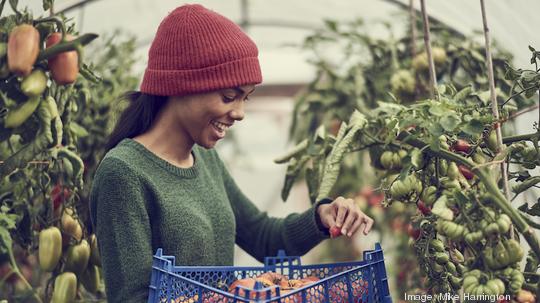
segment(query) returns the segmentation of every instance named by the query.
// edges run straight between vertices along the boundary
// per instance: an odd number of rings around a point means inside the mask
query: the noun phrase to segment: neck
[[[158,115],[155,123],[149,130],[144,133],[133,138],[133,139],[142,144],[148,149],[158,156],[171,163],[177,166],[185,168],[192,166],[194,160],[191,154],[192,149],[194,144],[193,140],[174,123],[174,119],[167,117],[164,110],[163,115]]]

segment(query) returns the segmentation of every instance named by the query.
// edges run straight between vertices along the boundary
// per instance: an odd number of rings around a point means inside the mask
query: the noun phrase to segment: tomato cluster
[[[0,106],[2,110],[0,117],[0,149],[4,157],[0,167],[0,178],[2,214],[9,211],[10,224],[0,224],[0,232],[8,236],[0,238],[0,245],[6,247],[6,256],[13,255],[13,249],[19,246],[31,254],[37,247],[38,263],[41,278],[50,277],[49,286],[40,293],[33,291],[29,282],[23,281],[24,289],[21,293],[31,293],[37,301],[39,295],[54,302],[72,302],[81,283],[88,292],[96,293],[100,282],[99,269],[100,263],[95,236],[88,235],[75,205],[81,189],[84,166],[75,146],[72,131],[72,113],[77,112],[74,95],[79,95],[78,76],[91,77],[78,72],[83,65],[82,54],[83,47],[98,36],[93,34],[86,34],[75,37],[73,27],[67,27],[63,18],[55,16],[34,19],[29,10],[17,11],[17,0],[10,4],[15,13],[0,17]],[[1,258],[0,267],[9,266],[15,272],[19,272],[16,258]],[[5,290],[4,284],[0,283],[0,293]]]

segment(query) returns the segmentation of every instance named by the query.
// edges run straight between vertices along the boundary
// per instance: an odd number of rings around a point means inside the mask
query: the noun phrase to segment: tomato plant
[[[510,206],[499,185],[500,178],[491,172],[504,160],[518,165],[509,174],[515,197],[540,183],[540,178],[530,171],[540,165],[538,149],[539,131],[521,136],[506,136],[501,150],[497,145],[494,128],[502,120],[507,134],[511,128],[510,121],[534,101],[530,98],[539,88],[538,68],[531,70],[514,69],[506,62],[511,58],[503,52],[495,52],[494,75],[498,90],[500,118],[496,120],[491,112],[483,47],[471,42],[453,44],[451,39],[437,39],[440,47],[435,53],[439,83],[436,98],[429,98],[427,68],[422,53],[412,56],[406,44],[410,39],[392,39],[388,42],[372,39],[358,28],[342,26],[332,23],[327,32],[318,33],[307,40],[307,47],[315,48],[328,41],[344,40],[350,52],[337,64],[320,56],[315,59],[319,74],[297,102],[291,134],[300,142],[295,152],[280,160],[288,165],[283,198],[300,172],[304,173],[312,201],[336,193],[344,195],[340,172],[349,178],[347,168],[365,160],[362,151],[367,151],[385,197],[383,204],[391,211],[397,205],[402,205],[410,237],[409,242],[425,280],[423,284],[406,287],[419,287],[430,293],[453,292],[466,287],[468,292],[517,295],[522,288],[536,289],[536,285],[525,284],[525,277],[533,283],[538,283],[536,268],[540,254],[537,237],[530,231],[530,227],[539,228],[527,215],[540,215],[538,211],[525,205],[518,210]],[[528,273],[518,269],[525,253],[512,234],[519,232],[531,247]],[[338,131],[325,132],[336,119],[343,120]],[[531,62],[537,65],[538,52],[531,48],[533,53]],[[352,177],[365,179],[365,175],[357,174]],[[477,278],[475,269],[483,273]],[[359,59],[352,54],[362,54]],[[385,94],[392,89],[393,95]],[[411,205],[416,212],[410,213]]]
[[[115,44],[109,39],[100,43],[89,57],[81,54],[98,35],[77,33],[74,24],[61,15],[35,17],[26,9],[18,9],[16,1],[8,1],[15,14],[2,16],[0,20],[0,240],[0,299],[19,301],[71,301],[75,298],[94,300],[104,298],[104,291],[100,275],[101,262],[97,245],[97,240],[90,227],[87,205],[89,177],[88,171],[94,168],[103,152],[104,141],[108,133],[114,109],[112,105],[123,91],[132,90],[136,84],[135,77],[128,73],[133,62],[134,40]],[[54,1],[44,0],[44,10],[50,8]],[[2,1],[0,12],[6,1]]]

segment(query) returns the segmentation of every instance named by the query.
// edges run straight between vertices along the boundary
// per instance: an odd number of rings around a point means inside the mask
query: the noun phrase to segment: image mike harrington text
[[[510,302],[512,296],[508,295],[497,295],[479,294],[463,293],[461,299],[459,294],[451,293],[439,293],[434,295],[432,294],[409,294],[405,293],[404,298],[405,302],[423,302],[421,303],[430,302],[492,302],[505,301]]]

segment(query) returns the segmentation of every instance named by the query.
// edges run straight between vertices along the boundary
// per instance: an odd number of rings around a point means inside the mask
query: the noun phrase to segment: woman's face
[[[254,85],[247,85],[238,87],[225,89],[208,93],[179,97],[171,97],[170,101],[176,117],[178,118],[180,130],[194,143],[206,148],[210,148],[214,147],[218,140],[224,138],[228,130],[236,121],[241,121],[244,117],[244,102],[248,100],[248,96],[254,91]]]

